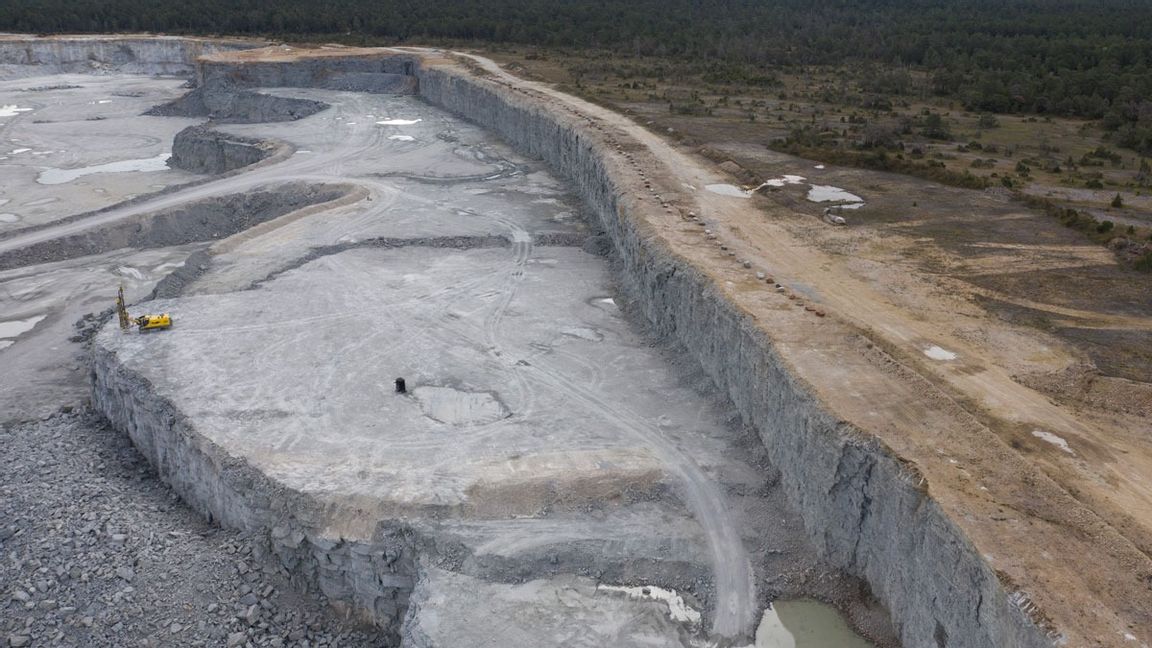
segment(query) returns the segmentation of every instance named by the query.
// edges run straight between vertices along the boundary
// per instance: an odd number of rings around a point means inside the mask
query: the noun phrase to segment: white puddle
[[[410,141],[414,141],[415,137],[407,135],[392,135],[388,137],[389,140],[404,141],[408,142]]]
[[[874,648],[872,644],[854,633],[837,610],[830,606],[812,600],[776,601],[764,614],[755,634],[755,642],[751,648]]]
[[[139,172],[148,172],[165,171],[169,169],[166,163],[169,157],[169,153],[162,153],[156,157],[144,159],[126,160],[105,164],[73,169],[60,169],[50,168],[41,172],[37,180],[40,184],[51,185],[67,183],[83,176],[100,173]]]
[[[746,198],[750,196],[750,193],[738,187],[728,184],[711,184],[704,186],[706,190],[716,194],[734,197]]]
[[[1033,436],[1056,446],[1063,451],[1069,454],[1075,454],[1065,439],[1052,433],[1042,430],[1034,430],[1032,433]]]
[[[22,108],[16,105],[2,105],[0,108],[0,117],[13,117],[20,113],[33,111],[35,109],[29,108]]]
[[[18,148],[11,151],[11,154],[19,154],[27,152],[33,150],[30,148]]]
[[[377,124],[384,125],[400,126],[403,125],[412,125],[422,121],[422,119],[415,119],[411,120],[403,119],[397,119],[388,119],[374,122]]]
[[[10,213],[0,213],[0,223],[15,223],[20,221],[20,217],[16,214]]]
[[[935,360],[949,361],[957,358],[957,354],[937,346],[933,345],[924,350],[923,353],[928,357]]]
[[[778,178],[773,178],[765,181],[761,186],[780,187],[788,185],[794,185],[803,183],[806,179],[805,177],[796,175],[784,175]]]
[[[612,306],[616,306],[616,303],[614,299],[609,297],[610,298],[604,298],[597,300],[601,303],[607,304]]]
[[[843,189],[838,187],[827,185],[818,185],[812,184],[808,193],[807,200],[814,202],[863,202],[862,198]]]
[[[635,600],[651,600],[662,601],[668,605],[669,616],[672,620],[683,623],[699,624],[701,620],[700,612],[687,605],[679,594],[672,590],[652,586],[632,587],[626,586],[598,585],[597,590],[602,591],[622,593]]]
[[[32,329],[35,325],[46,317],[46,315],[39,315],[20,320],[13,320],[0,322],[0,338],[14,338]]]
[[[814,169],[821,169],[819,170],[825,169],[825,165],[821,164],[815,165]]]

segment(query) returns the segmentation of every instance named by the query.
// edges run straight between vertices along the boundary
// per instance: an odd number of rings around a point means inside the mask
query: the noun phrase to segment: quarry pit
[[[742,200],[699,190],[725,179],[622,116],[505,73],[484,58],[435,50],[305,47],[173,38],[0,39],[0,91],[21,110],[0,127],[8,148],[0,237],[0,273],[14,322],[50,315],[3,350],[8,416],[37,416],[70,394],[90,393],[92,407],[128,436],[164,481],[208,521],[261,537],[272,563],[348,617],[380,628],[389,645],[585,645],[774,646],[772,602],[814,598],[840,609],[857,632],[880,646],[1148,645],[1150,562],[1123,534],[1002,443],[977,419],[834,311],[819,281],[785,281],[791,259],[743,247],[731,224]],[[78,317],[107,308],[118,284],[126,285],[133,311],[171,312],[175,327],[158,333],[123,332],[111,322],[92,335],[83,384],[63,352],[26,343],[59,335]],[[1079,570],[1065,558],[1095,548],[1103,574],[1072,593],[1061,587]],[[864,641],[845,629],[824,639],[828,646]],[[83,139],[64,141],[80,119],[93,123]],[[1138,578],[1121,583],[1108,576],[1125,570]]]

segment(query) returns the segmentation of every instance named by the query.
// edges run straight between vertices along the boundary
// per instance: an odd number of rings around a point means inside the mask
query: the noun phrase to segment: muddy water
[[[855,634],[835,608],[812,600],[797,600],[793,601],[779,601],[766,611],[757,629],[754,648],[874,648],[873,644]]]

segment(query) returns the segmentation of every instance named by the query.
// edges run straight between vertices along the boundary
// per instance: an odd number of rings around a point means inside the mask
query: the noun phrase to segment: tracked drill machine
[[[116,308],[121,329],[126,331],[134,324],[138,327],[139,331],[144,332],[152,330],[161,330],[170,328],[172,324],[170,315],[166,313],[156,315],[147,314],[132,318],[127,311],[122,285],[118,291],[118,295],[116,303]]]

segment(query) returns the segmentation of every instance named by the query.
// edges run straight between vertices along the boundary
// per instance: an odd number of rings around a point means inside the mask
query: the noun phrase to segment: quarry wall
[[[131,74],[191,76],[195,70],[197,58],[206,54],[258,47],[260,43],[249,41],[236,41],[165,37],[82,37],[27,38],[0,39],[0,68],[7,77],[19,76],[22,72],[28,76],[55,73],[88,73],[110,70]]]
[[[613,243],[621,288],[655,332],[684,346],[748,423],[756,428],[813,542],[831,564],[865,580],[888,609],[905,646],[1022,648],[1051,645],[963,534],[931,498],[921,478],[878,441],[830,412],[778,354],[769,335],[723,295],[716,282],[675,252],[647,224],[644,205],[621,189],[628,172],[620,155],[580,121],[458,67],[420,64],[414,56],[310,60],[286,63],[228,65],[216,62],[200,66],[200,84],[234,87],[289,86],[409,92],[492,131],[525,155],[543,160],[560,176],[570,181]],[[191,431],[187,420],[149,386],[96,344],[93,368],[94,402],[118,428],[126,430],[163,477],[195,508],[231,527],[270,531],[272,549],[302,580],[395,631],[416,573],[415,536],[410,530],[381,528],[372,542],[334,544],[319,536],[311,515],[326,504],[283,493],[243,463],[231,458]],[[176,54],[158,50],[161,59]]]
[[[418,71],[420,96],[499,135],[523,154],[546,161],[558,175],[570,181],[611,238],[617,256],[621,286],[657,334],[674,339],[687,349],[763,440],[794,505],[802,515],[811,540],[831,564],[865,580],[889,610],[905,647],[1038,647],[1052,644],[1021,610],[973,546],[927,494],[921,479],[873,438],[834,416],[786,367],[767,333],[722,295],[715,282],[675,252],[645,224],[644,205],[619,188],[627,172],[623,160],[598,135],[573,118],[549,110],[541,104],[456,68],[432,67]]]

